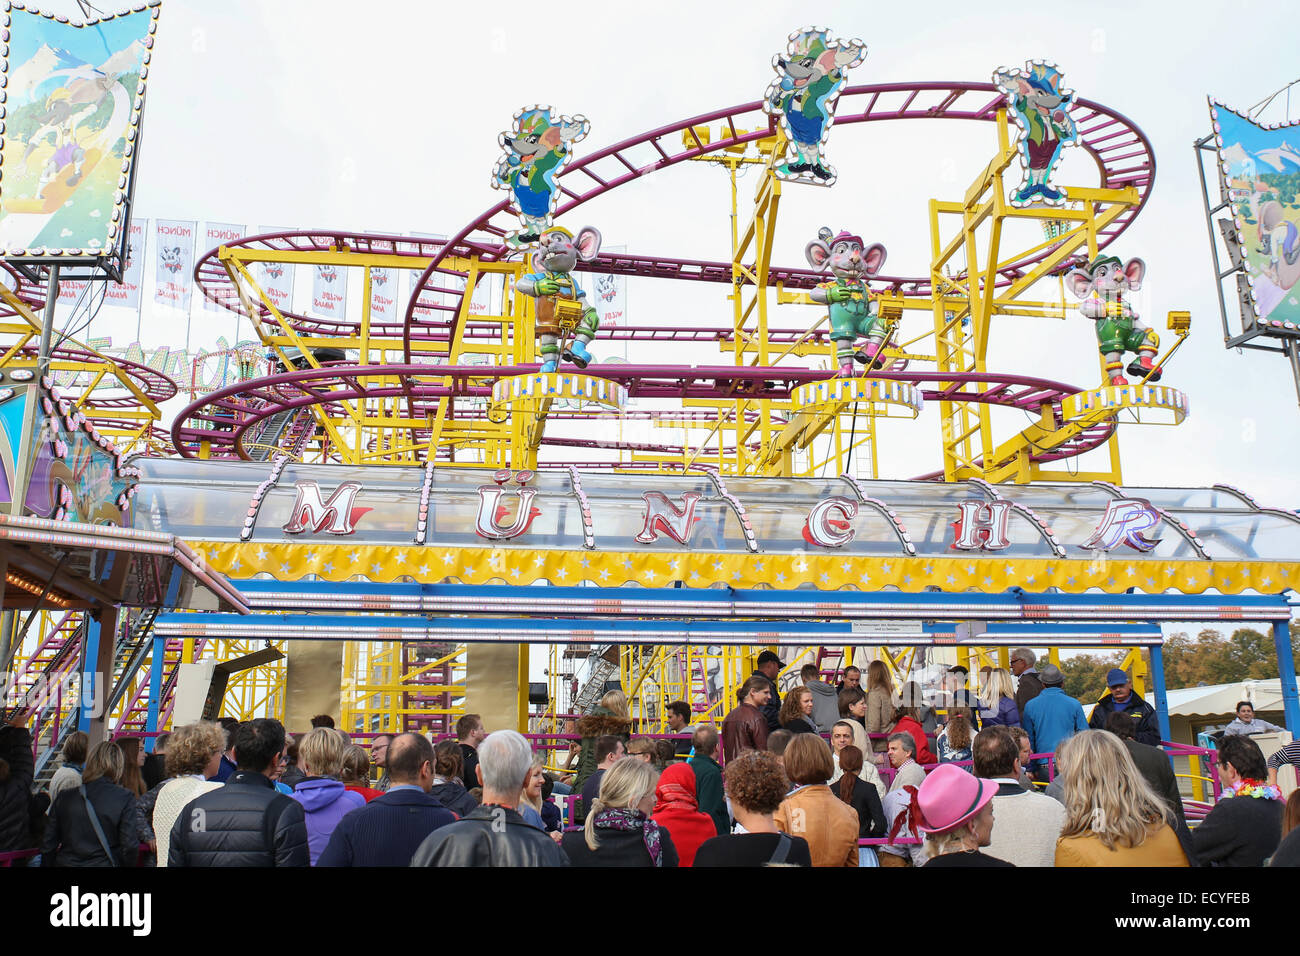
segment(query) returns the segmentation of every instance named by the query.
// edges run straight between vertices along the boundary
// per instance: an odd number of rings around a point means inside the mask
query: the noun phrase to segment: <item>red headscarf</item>
[[[654,814],[669,810],[698,811],[698,803],[696,795],[696,775],[687,763],[675,763],[666,768],[661,775],[656,788]]]

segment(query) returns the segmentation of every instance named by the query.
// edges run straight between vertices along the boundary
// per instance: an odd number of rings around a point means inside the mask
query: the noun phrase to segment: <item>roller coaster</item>
[[[1154,187],[1156,160],[1147,136],[1120,112],[1080,97],[1068,106],[1081,149],[1095,164],[1095,183],[1067,184],[1064,204],[1016,204],[1007,200],[1021,157],[1004,90],[986,81],[846,85],[838,100],[836,126],[922,120],[984,124],[995,150],[956,198],[929,200],[930,265],[923,274],[878,274],[869,278],[870,296],[890,330],[878,367],[838,378],[825,311],[809,295],[826,276],[811,268],[772,262],[780,206],[791,188],[777,169],[789,146],[787,134],[757,100],[649,130],[575,160],[558,176],[556,217],[572,223],[582,206],[625,185],[691,161],[728,171],[735,224],[729,257],[709,260],[603,251],[588,268],[597,275],[713,284],[723,288],[730,320],[703,325],[659,318],[602,330],[600,338],[724,356],[710,365],[597,362],[581,370],[539,371],[534,299],[518,288],[529,267],[508,239],[519,209],[507,197],[442,240],[328,229],[263,233],[210,250],[196,263],[195,280],[207,300],[250,320],[269,362],[245,355],[238,382],[191,396],[166,431],[158,407],[179,392],[169,377],[138,363],[109,360],[71,341],[56,348],[52,369],[74,375],[63,388],[101,431],[128,451],[193,460],[531,470],[569,468],[619,473],[682,475],[708,468],[721,476],[878,478],[878,419],[915,419],[927,402],[939,405],[940,453],[934,469],[916,478],[988,486],[1041,481],[1120,484],[1119,423],[1178,424],[1189,411],[1184,393],[1153,381],[1075,385],[988,366],[994,317],[1064,318],[1071,307],[1061,294],[1030,294],[1113,246],[1144,207]],[[343,716],[363,726],[450,726],[465,676],[464,648],[431,647],[417,654],[399,640],[351,650]],[[592,688],[617,671],[648,715],[695,680],[702,711],[726,697],[743,669],[744,657],[731,648],[690,657],[612,645],[553,652],[547,713],[558,715],[590,703]],[[141,666],[152,617],[123,625],[114,703],[117,728],[138,728],[150,693],[170,694],[177,666],[203,650],[194,640],[169,637],[157,677]],[[277,306],[257,273],[265,265],[346,268],[362,278],[359,313],[334,320]],[[0,366],[31,365],[44,289],[13,270],[11,288],[0,288],[10,340]],[[18,669],[58,670],[76,639],[77,614],[49,619]],[[414,282],[404,312],[372,316],[372,277],[377,269],[405,271]],[[241,713],[283,698],[283,670],[272,667],[252,675]],[[996,408],[1028,413],[1030,425],[999,434],[991,418]],[[499,310],[474,312],[475,291],[485,282],[502,285]],[[760,170],[751,205],[738,199],[737,169]],[[591,662],[585,687],[559,680],[572,657]],[[802,306],[808,321],[777,323],[773,308]],[[814,648],[817,663],[849,663],[853,653]],[[1088,470],[1072,461],[1092,451],[1106,460]],[[1189,324],[1170,315],[1180,344]]]

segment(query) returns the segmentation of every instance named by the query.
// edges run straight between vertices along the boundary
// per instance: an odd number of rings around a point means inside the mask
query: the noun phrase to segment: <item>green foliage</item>
[[[1194,636],[1184,632],[1171,634],[1163,648],[1165,680],[1167,689],[1233,683],[1247,679],[1270,679],[1279,677],[1272,635],[1249,628],[1239,628],[1226,638],[1218,630],[1206,628]],[[1061,669],[1065,677],[1064,692],[1087,705],[1100,699],[1107,691],[1105,678],[1108,670],[1121,664],[1124,654],[1079,654],[1062,660]],[[1290,625],[1293,664],[1300,673],[1300,622]]]
[[[1112,668],[1119,666],[1124,656],[1121,652],[1108,655],[1083,654],[1062,659],[1061,669],[1065,679],[1063,689],[1066,694],[1077,699],[1085,706],[1095,702],[1107,693],[1106,674]]]
[[[1279,677],[1272,635],[1249,628],[1238,628],[1227,639],[1217,630],[1206,628],[1193,637],[1185,633],[1174,633],[1167,641],[1164,648],[1166,682],[1169,688],[1176,688],[1231,683],[1247,679],[1267,679]],[[1291,624],[1292,663],[1300,669],[1300,651],[1297,647],[1297,640],[1300,636],[1300,625]]]

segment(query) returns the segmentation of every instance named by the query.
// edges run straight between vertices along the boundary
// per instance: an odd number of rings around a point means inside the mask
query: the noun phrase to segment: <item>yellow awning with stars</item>
[[[192,548],[215,569],[237,580],[265,573],[280,581],[294,581],[312,575],[321,580],[341,582],[360,578],[379,583],[399,582],[530,585],[542,580],[555,585],[574,585],[582,581],[610,587],[634,584],[655,588],[681,581],[690,588],[725,584],[737,588],[795,589],[803,584],[822,591],[895,589],[915,593],[930,587],[946,591],[1003,592],[1014,586],[1031,592],[1054,588],[1072,594],[1094,589],[1119,594],[1133,588],[1146,593],[1176,592],[1195,595],[1213,589],[1228,595],[1244,592],[1278,593],[1288,588],[1300,590],[1300,562],[1233,562],[1134,560],[1102,556],[1094,560],[981,557],[867,557],[838,554],[762,554],[546,550],[513,548],[458,548],[282,542],[198,542]]]

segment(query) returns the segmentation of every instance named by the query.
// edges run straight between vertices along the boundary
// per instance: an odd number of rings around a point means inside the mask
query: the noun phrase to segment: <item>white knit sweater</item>
[[[1056,845],[1065,821],[1065,809],[1061,803],[1040,793],[1027,792],[1017,795],[995,796],[992,801],[994,817],[991,844],[981,850],[986,854],[1013,864],[1018,867],[1050,867],[1054,865]]]
[[[221,787],[221,782],[208,782],[198,774],[171,779],[159,790],[154,808],[153,821],[157,847],[157,866],[162,867],[167,866],[170,832],[175,821],[184,807],[191,801],[202,794]]]

